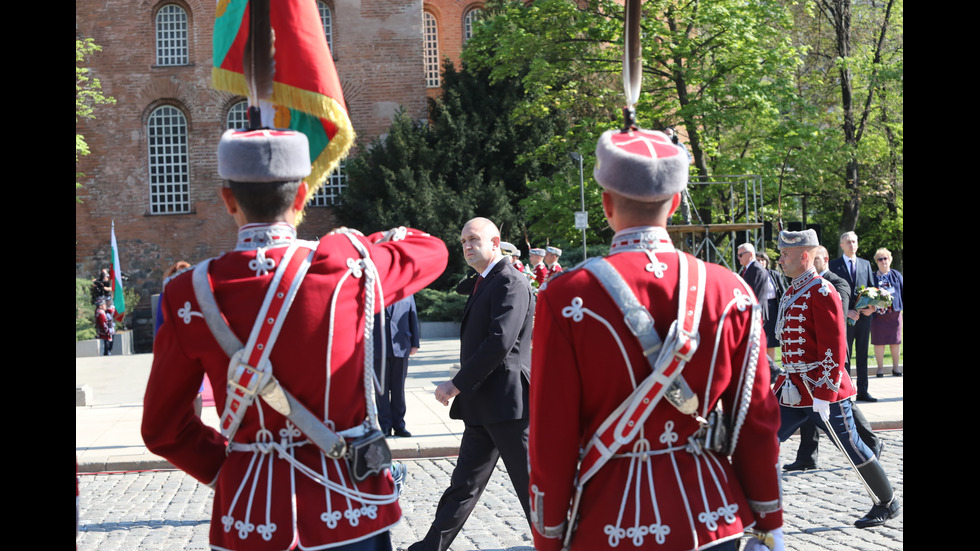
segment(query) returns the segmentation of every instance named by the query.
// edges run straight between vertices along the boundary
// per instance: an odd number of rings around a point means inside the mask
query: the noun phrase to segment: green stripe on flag
[[[224,59],[238,35],[245,11],[248,4],[247,0],[229,0],[226,4],[224,12],[218,15],[215,21],[213,40],[213,63],[215,67],[222,67]]]

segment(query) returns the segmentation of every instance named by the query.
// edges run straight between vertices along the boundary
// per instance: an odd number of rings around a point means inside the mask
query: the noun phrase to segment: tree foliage
[[[903,145],[903,1],[891,0],[853,3],[849,0],[814,0],[806,4],[789,4],[789,10],[794,20],[795,42],[807,45],[803,62],[796,76],[801,105],[807,109],[800,114],[816,129],[825,152],[819,163],[799,163],[800,174],[818,185],[810,185],[818,213],[840,232],[856,230],[863,239],[899,250],[902,246]]]
[[[375,140],[348,164],[348,184],[336,213],[343,224],[371,231],[403,225],[424,229],[441,238],[454,250],[462,227],[470,218],[481,216],[491,219],[500,227],[503,239],[520,244],[525,234],[526,222],[521,200],[528,195],[527,182],[546,177],[555,171],[555,167],[533,154],[561,125],[563,119],[557,117],[537,119],[534,125],[521,124],[512,118],[513,106],[523,93],[517,81],[507,80],[489,86],[486,73],[455,69],[447,60],[444,70],[442,98],[430,104],[430,121],[413,121],[403,112],[398,113],[387,134]],[[445,289],[454,285],[467,269],[461,255],[451,253],[449,269],[435,285]]]
[[[636,116],[641,127],[678,126],[693,156],[692,182],[722,181],[726,175],[755,174],[763,178],[763,216],[767,220],[819,223],[827,228],[854,229],[861,204],[888,217],[880,237],[865,223],[856,228],[895,248],[901,249],[902,115],[901,0],[863,2],[851,7],[851,0],[688,0],[649,0],[643,4],[642,34],[644,83]],[[525,122],[558,110],[569,118],[569,130],[538,151],[542,159],[555,160],[568,151],[592,152],[601,130],[621,126],[622,87],[623,7],[615,0],[537,0],[527,7],[519,2],[491,1],[486,16],[462,55],[469,66],[490,71],[491,82],[518,78],[526,92],[514,115]],[[527,183],[543,201],[526,207],[533,227],[565,227],[580,198],[567,181],[577,175],[558,174]],[[696,222],[740,221],[747,198],[737,199],[726,186],[691,186]],[[586,194],[591,221],[603,219],[594,182]],[[851,81],[850,107],[845,107],[841,84],[847,76]],[[848,38],[849,49],[841,56],[840,31]],[[860,167],[860,178],[848,178],[848,168]],[[855,120],[850,130],[845,129],[848,108]],[[843,14],[851,13],[849,29],[842,28]],[[591,173],[591,155],[586,155],[586,172]],[[562,238],[575,239],[571,231]]]
[[[115,99],[102,93],[100,80],[89,76],[89,68],[83,66],[87,59],[96,52],[101,51],[101,47],[95,44],[92,38],[76,39],[76,126],[81,118],[95,119],[95,106],[115,103]],[[76,166],[80,155],[88,155],[90,151],[83,135],[76,130]],[[85,175],[76,171],[76,189],[82,186],[77,179]]]
[[[677,127],[692,155],[692,184],[733,180],[729,175],[756,175],[762,183],[761,216],[783,228],[792,221],[823,225],[824,239],[833,253],[834,229],[858,231],[867,247],[888,246],[901,259],[902,240],[903,116],[902,83],[902,0],[877,0],[852,4],[850,0],[649,0],[643,3],[642,44],[643,90],[636,108],[638,125],[647,128]],[[507,241],[581,249],[582,234],[572,224],[583,197],[589,216],[588,243],[607,243],[612,231],[604,224],[600,189],[592,179],[595,142],[603,130],[622,126],[623,5],[615,0],[536,0],[528,5],[518,1],[490,0],[463,52],[463,68],[458,73],[448,65],[442,98],[431,107],[431,126],[397,120],[386,145],[377,144],[353,166],[346,208],[352,216],[370,212],[371,220],[414,221],[454,244],[463,221],[474,215],[485,215],[500,223]],[[692,185],[693,222],[745,222],[749,195],[727,185]],[[568,154],[583,154],[584,195],[580,191],[578,165]]]

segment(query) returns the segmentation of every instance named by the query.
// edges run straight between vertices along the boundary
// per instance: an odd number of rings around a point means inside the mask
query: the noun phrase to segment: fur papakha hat
[[[812,229],[808,229],[801,231],[788,231],[784,230],[779,232],[778,239],[778,249],[791,248],[797,247],[814,248],[820,245],[816,232]]]
[[[670,138],[661,132],[639,129],[626,132],[611,130],[602,133],[596,147],[596,165],[594,171],[594,179],[605,189],[638,201],[651,201],[665,199],[685,189],[688,182],[688,171],[689,159],[684,150],[671,142]]]
[[[275,182],[300,180],[310,175],[311,165],[308,140],[305,134],[296,131],[264,128],[256,130],[227,130],[221,137],[218,148],[218,171],[221,178],[228,180],[242,182]]]

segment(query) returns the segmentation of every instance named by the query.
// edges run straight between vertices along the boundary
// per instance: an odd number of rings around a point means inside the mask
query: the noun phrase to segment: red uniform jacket
[[[215,489],[210,544],[221,549],[287,549],[295,541],[303,548],[317,548],[357,540],[390,528],[402,515],[397,501],[378,499],[392,494],[393,482],[388,472],[356,484],[350,479],[345,462],[328,459],[283,417],[257,398],[248,410],[234,438],[235,443],[278,442],[310,471],[330,481],[326,487],[274,452],[228,451],[222,434],[204,424],[194,413],[193,402],[205,374],[210,378],[219,415],[225,406],[229,358],[212,336],[202,316],[192,286],[192,272],[188,271],[169,281],[163,294],[164,321],[155,338],[153,364],[144,401],[143,438],[150,450]],[[352,273],[347,260],[362,258],[346,235],[325,235],[316,245],[316,254],[270,355],[273,372],[283,386],[322,420],[325,411],[338,432],[364,423],[366,412],[364,384],[364,278]],[[358,238],[367,246],[378,272],[387,305],[424,288],[444,271],[448,252],[442,240],[411,229],[404,240],[375,244],[381,234]],[[246,342],[275,269],[264,275],[255,250],[235,250],[210,261],[209,273],[215,298],[229,326],[241,341]],[[286,247],[266,248],[263,255],[277,266]]]
[[[777,431],[781,420],[769,384],[764,333],[751,347],[749,338],[754,300],[748,288],[732,271],[707,263],[704,309],[699,328],[700,346],[681,373],[700,400],[698,414],[705,416],[720,400],[726,412],[733,412],[736,390],[751,358],[758,361],[748,410],[732,458],[708,452],[692,453],[683,448],[700,425],[663,399],[645,422],[636,446],[630,444],[620,452],[653,451],[644,458],[614,457],[585,486],[571,548],[590,551],[609,548],[691,550],[718,540],[738,537],[748,525],[767,530],[781,526]],[[584,269],[571,269],[553,278],[538,296],[532,356],[529,451],[532,517],[538,517],[546,528],[561,525],[571,502],[579,453],[603,422],[632,392],[631,374],[638,383],[652,371],[636,339],[623,322],[623,315],[594,276]],[[677,315],[678,257],[661,227],[665,247],[657,250],[655,263],[643,252],[623,252],[606,257],[653,316],[658,334],[663,338]],[[536,526],[533,534],[536,550],[558,550],[562,539],[545,537]]]
[[[847,357],[845,321],[839,294],[831,283],[817,275],[811,270],[795,279],[781,299],[776,331],[781,343],[782,366],[788,374],[778,376],[773,386],[780,398],[780,403],[790,407],[813,407],[812,395],[832,403],[847,399],[856,393],[844,365]]]

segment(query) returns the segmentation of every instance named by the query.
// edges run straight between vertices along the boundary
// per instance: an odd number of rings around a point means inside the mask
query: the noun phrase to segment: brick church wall
[[[85,137],[92,154],[81,158],[77,166],[83,188],[76,190],[76,245],[76,277],[92,278],[99,269],[111,265],[109,235],[113,221],[120,251],[122,268],[129,277],[126,285],[139,290],[142,299],[129,325],[134,328],[137,351],[148,352],[152,341],[150,296],[161,291],[162,272],[178,260],[198,261],[234,247],[236,227],[220,203],[215,151],[229,107],[241,98],[211,88],[211,42],[215,5],[213,0],[77,0],[76,5],[76,38],[90,37],[103,48],[88,60],[92,78],[100,79],[104,93],[115,98],[117,104],[96,108],[96,119],[77,121],[76,131]],[[426,97],[422,61],[421,2],[417,0],[335,0],[327,3],[332,7],[334,57],[358,141],[355,150],[387,131],[393,114],[402,106],[413,119],[426,117]],[[188,127],[191,213],[152,216],[149,212],[147,122],[151,112],[161,105],[172,105],[185,115]],[[190,63],[184,66],[155,66],[155,15],[166,4],[180,5],[188,15]],[[301,238],[316,238],[337,225],[330,208],[309,208],[305,222],[298,229]]]

